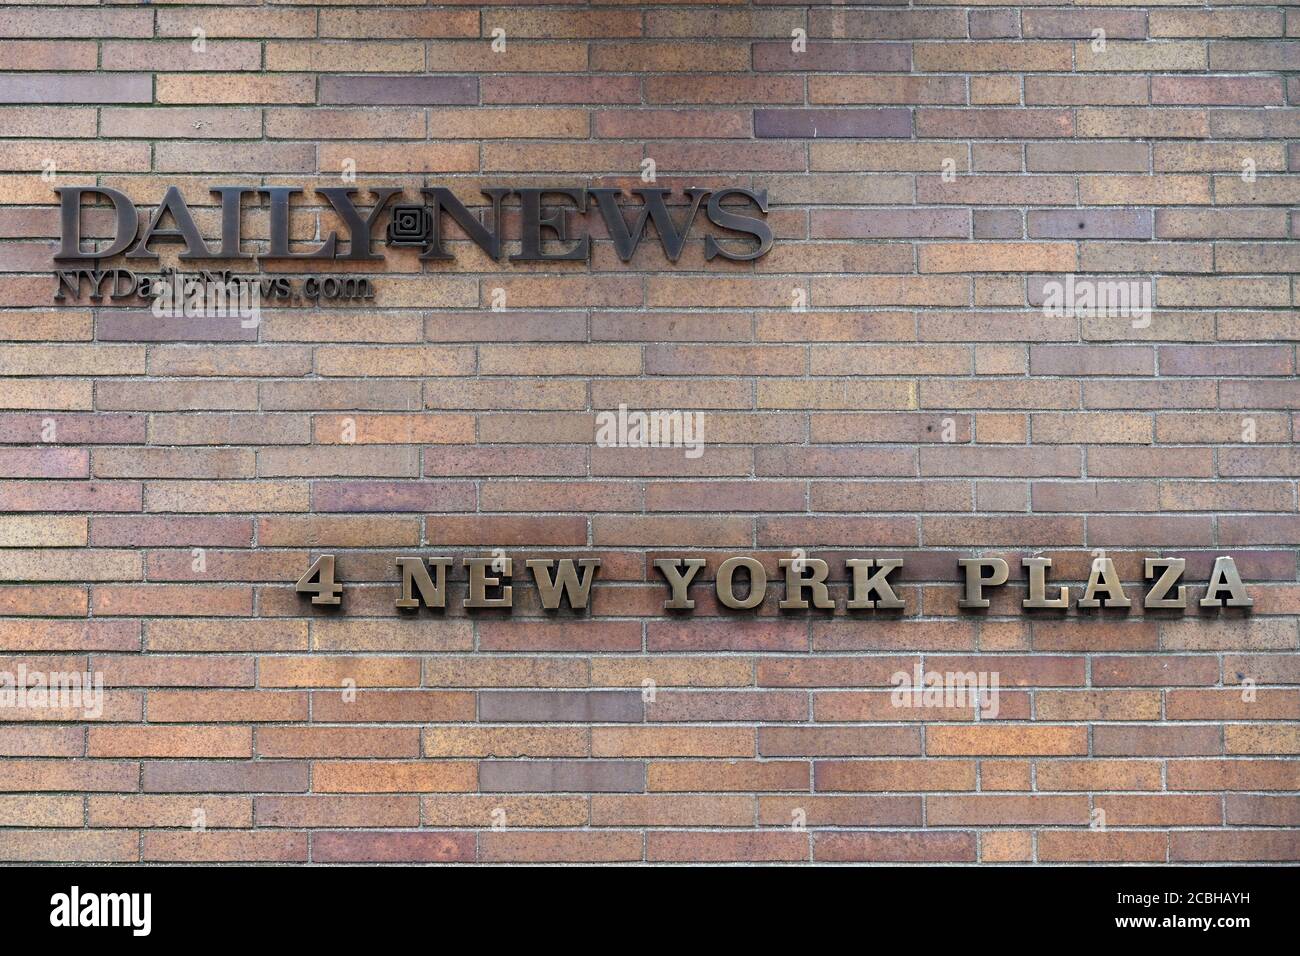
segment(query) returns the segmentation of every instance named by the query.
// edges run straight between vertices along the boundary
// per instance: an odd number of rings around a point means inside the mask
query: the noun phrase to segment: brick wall
[[[1300,860],[1296,357],[1300,210],[1300,15],[1283,4],[970,6],[917,2],[910,5],[690,4],[27,4],[0,9],[0,671],[102,673],[103,711],[0,707],[0,859],[106,861],[1203,861]],[[272,306],[252,325],[221,317],[158,319],[141,305],[54,301],[55,186],[104,184],[149,207],[176,184],[209,240],[221,230],[212,184],[356,186],[447,186],[481,207],[480,185],[639,186],[648,159],[660,185],[767,189],[775,247],[757,262],[707,261],[698,227],[675,265],[651,237],[625,265],[594,215],[590,263],[496,263],[455,231],[450,263],[375,243],[384,259],[328,268],[375,279],[374,302],[334,307]],[[546,613],[520,577],[514,615],[396,611],[396,554],[482,554],[601,556],[591,614]],[[845,555],[904,554],[903,615],[780,613],[777,587],[757,612],[723,613],[708,579],[722,553],[759,554],[770,567],[797,547],[829,560],[842,603]],[[1184,614],[1022,614],[1021,553],[1054,555],[1054,581],[1082,581],[1099,548],[1136,588],[1146,554],[1185,555],[1193,606]],[[596,413],[618,407],[704,411],[706,453],[597,446]],[[915,668],[999,674],[1000,713],[893,707],[890,676]],[[1066,277],[1155,282],[1146,318],[1048,314],[1046,284]],[[958,610],[958,555],[1010,555],[1016,575],[984,617]],[[653,557],[697,552],[710,558],[694,615],[668,618]],[[1194,602],[1218,554],[1234,555],[1256,601],[1253,614],[1199,614]],[[292,585],[320,553],[334,553],[348,589],[341,612],[313,607]],[[309,191],[295,204],[294,249],[307,251],[340,222]],[[265,247],[267,212],[253,201],[243,215],[249,250]],[[86,210],[87,234],[105,236],[106,210]],[[267,272],[309,276],[302,264],[265,261]]]

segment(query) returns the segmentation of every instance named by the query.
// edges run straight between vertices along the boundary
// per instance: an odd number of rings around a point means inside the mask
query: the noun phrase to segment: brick
[[[40,545],[48,547],[84,545],[88,543],[87,519],[71,516],[41,519],[25,516],[0,516],[0,545],[7,547],[18,547]]]
[[[84,741],[80,727],[48,727],[0,727],[0,753],[7,757],[75,757],[82,753]]]
[[[304,718],[307,713],[307,697],[298,693],[271,693],[260,691],[159,691],[149,697],[149,720],[163,722],[182,721],[231,721],[241,718],[245,721],[293,721]]]
[[[216,763],[200,761],[158,761],[145,764],[142,789],[150,792],[195,793],[285,792],[301,792],[307,789],[307,764],[303,762],[285,761],[260,761],[237,763]]]
[[[7,619],[0,626],[0,646],[7,650],[27,651],[31,650],[52,651],[128,650],[140,650],[140,629],[137,621],[72,621]]]
[[[1230,824],[1262,825],[1273,826],[1294,826],[1298,818],[1294,800],[1287,797],[1278,797],[1228,794],[1225,800],[1225,821]],[[1215,820],[1208,823],[1219,822]]]
[[[919,269],[924,272],[1001,272],[1024,271],[1069,271],[1075,264],[1075,250],[1066,244],[1056,243],[1016,243],[996,244],[984,243],[927,244],[919,251]]]
[[[333,619],[323,616],[312,624],[311,646],[318,651],[352,652],[361,651],[460,650],[471,647],[471,629],[465,621],[447,621],[430,628],[431,633],[425,636],[404,634],[400,620],[365,620]],[[404,678],[412,672],[411,661],[400,658],[374,659],[375,668],[369,672],[375,683],[370,686],[384,686],[380,678],[386,676]],[[303,679],[312,672],[311,661],[301,662],[307,665],[302,671],[296,669],[292,658],[282,658],[277,662],[284,667],[276,671],[291,680],[295,675]],[[333,667],[345,667],[348,659],[345,655],[322,661],[322,673],[331,673]]]
[[[320,720],[347,720],[357,722],[425,722],[462,721],[472,719],[475,714],[473,693],[423,690],[367,690],[359,692],[354,700],[344,701],[341,696],[328,691],[317,691],[312,696],[312,713]]]
[[[244,519],[208,518],[141,518],[125,516],[106,516],[94,518],[90,543],[100,546],[118,547],[133,546],[210,546],[249,547],[252,543],[252,521]]]
[[[184,109],[172,108],[163,110],[141,107],[105,107],[100,113],[100,129],[102,134],[114,136],[147,136],[158,138],[181,136],[192,138],[246,139],[260,137],[262,129],[262,116],[256,111],[197,107]]]
[[[254,455],[250,449],[204,447],[200,448],[108,448],[97,450],[94,473],[97,478],[198,478],[209,477],[226,479],[252,477],[254,466]]]
[[[1204,105],[1225,106],[1282,105],[1283,90],[1278,78],[1245,76],[1156,76],[1151,81],[1152,103],[1166,105]]]
[[[968,232],[969,216],[962,210],[944,210],[908,211],[860,210],[819,210],[813,213],[813,232],[815,236],[827,238],[882,238],[933,237],[964,238]]]
[[[1244,790],[1290,790],[1300,787],[1300,777],[1293,762],[1277,760],[1194,760],[1173,762],[1170,766],[1169,783],[1173,789],[1198,791],[1211,790],[1239,791]]]
[[[504,692],[484,691],[479,696],[479,718],[487,721],[556,722],[610,722],[641,721],[644,717],[644,706],[639,692],[608,691],[560,692]]]
[[[976,852],[973,834],[960,832],[917,832],[836,833],[818,834],[814,836],[813,857],[821,862],[974,862]]]
[[[1055,109],[994,109],[964,110],[952,108],[926,107],[917,110],[917,129],[927,136],[944,136],[955,135],[976,138],[1000,138],[1013,136],[1041,138],[1070,136],[1074,131],[1074,119],[1068,111]],[[1006,102],[1004,98],[994,97],[995,102]],[[1028,189],[1031,184],[1021,182],[1021,187]]]
[[[806,761],[702,761],[681,760],[666,762],[653,762],[646,768],[646,789],[652,792],[686,792],[704,790],[719,792],[774,791],[807,791],[810,783],[810,767]]]
[[[1243,62],[1240,57],[1248,57],[1250,62],[1260,70],[1295,70],[1300,54],[1294,42],[1284,42],[1223,40],[1209,43],[1209,68],[1214,71],[1229,70]]]
[[[812,74],[808,77],[809,99],[811,103],[912,104],[958,104],[964,102],[964,92],[956,77],[938,76],[916,76]],[[765,84],[782,89],[777,83],[785,77],[764,77]],[[656,90],[653,77],[647,84],[647,91]],[[768,102],[752,94],[750,100],[754,102]]]
[[[193,73],[160,74],[155,77],[155,96],[158,103],[224,103],[253,105],[315,102],[315,78],[309,74],[237,75],[221,73]]]
[[[1091,10],[1086,13],[1073,11],[1029,9],[1022,11],[1021,19],[1023,35],[1028,38],[1069,39],[1091,39],[1093,31],[1097,29],[1104,30],[1107,39],[1146,39],[1146,18],[1141,11],[1129,11]]]
[[[147,795],[129,795],[125,796],[92,796],[87,799],[86,818],[92,827],[117,827],[140,828],[165,827],[188,827],[193,825],[197,811],[201,811],[205,825],[214,828],[247,828],[253,824],[252,798],[241,796],[187,798]]]
[[[1078,832],[1062,831],[1043,831],[1038,834],[1038,858],[1043,861],[1056,862],[1166,862],[1168,835],[1156,832],[1106,832],[1098,831]]]
[[[976,41],[961,44],[919,43],[915,45],[914,64],[917,69],[936,72],[971,71],[1071,71],[1072,63],[1070,45],[1063,43],[1005,43],[989,41]]]
[[[711,137],[744,138],[751,134],[750,116],[739,111],[695,110],[638,110],[620,111],[606,110],[595,114],[595,132],[598,137],[621,138],[636,136]],[[765,131],[759,135],[791,135],[786,133],[773,134],[765,130],[782,127],[779,122],[773,128],[772,117],[763,112],[764,120],[760,125]]]
[[[653,831],[647,835],[646,860],[653,862],[713,862],[734,861],[757,862],[794,862],[808,859],[808,838],[805,834],[773,832],[718,833],[702,834],[694,832]]]
[[[819,761],[814,769],[818,791],[843,792],[880,791],[975,790],[975,765],[973,761],[957,760],[928,761],[883,760],[862,762],[852,761]]]
[[[252,757],[251,729],[238,727],[208,727],[196,728],[173,726],[169,727],[93,727],[88,742],[88,755],[94,757]]]
[[[1300,687],[1295,355],[1300,187],[1297,16],[1277,5],[817,5],[760,4],[272,5],[18,5],[0,17],[0,672],[87,670],[104,677],[102,713],[50,706],[0,715],[0,857],[19,862],[374,864],[405,863],[1296,863]],[[679,259],[669,263],[655,224],[624,263],[598,209],[569,209],[547,251],[589,238],[586,261],[515,262],[524,228],[518,196],[505,200],[498,262],[445,215],[448,261],[385,242],[390,212],[373,222],[375,259],[298,262],[269,259],[266,199],[245,200],[243,261],[178,259],[179,243],[158,241],[159,260],[103,260],[141,270],[212,268],[291,280],[329,272],[374,282],[371,300],[266,299],[260,320],[157,315],[141,300],[51,299],[58,186],[98,183],[130,195],[142,217],[174,184],[209,244],[222,229],[213,185],[300,185],[289,229],[295,253],[350,232],[316,190],[356,171],[358,192],[446,185],[488,225],[484,187],[669,188],[672,221],[685,228],[684,188],[765,190],[773,248],[753,262],[706,254],[750,243],[697,210]],[[1251,613],[1025,612],[1023,554],[1042,553],[1077,601],[1096,549],[1110,556],[1137,601],[1145,556],[1181,556],[1194,603],[1218,555],[1233,556],[1255,601]],[[618,408],[703,412],[705,449],[597,446],[596,414]],[[894,706],[896,675],[997,673],[1000,712]],[[1151,283],[1149,316],[1047,310],[1047,284],[1064,278]],[[546,611],[521,562],[592,555],[603,561],[588,610]],[[501,547],[516,559],[513,613],[466,610],[464,557]],[[395,555],[452,556],[448,609],[399,611]],[[897,555],[901,612],[848,611],[847,557]],[[800,550],[828,561],[833,612],[782,612],[779,561]],[[767,599],[749,613],[722,608],[713,583],[724,553],[753,553],[769,572]],[[960,609],[959,553],[1006,557],[1012,573],[985,616]],[[655,557],[703,556],[694,614],[668,612]],[[325,552],[348,587],[341,608],[313,606],[292,585]],[[110,238],[112,210],[85,203],[85,243]]]
[[[984,862],[1027,862],[1033,859],[1033,841],[1032,834],[1026,831],[991,831],[981,834],[980,859]]]
[[[759,796],[759,818],[762,823],[772,825],[789,825],[800,815],[811,826],[832,826],[915,825],[921,822],[920,798],[907,796],[805,796],[792,797],[770,796]]]
[[[466,730],[458,728],[432,729],[425,732],[423,739],[424,755],[432,757],[493,757],[504,758],[527,757],[587,757],[591,752],[588,730],[580,728],[554,727],[524,727],[508,726],[476,727]]]
[[[473,833],[401,832],[333,831],[316,831],[312,837],[312,861],[330,863],[352,862],[473,862],[476,854],[476,841]]]
[[[756,42],[753,49],[753,66],[759,72],[772,71],[878,72],[906,72],[912,59],[908,44],[883,42],[839,43],[810,41],[805,51],[794,54],[788,42]]]
[[[915,728],[833,728],[765,727],[759,730],[758,750],[761,755],[781,757],[802,756],[817,756],[916,755],[920,753],[920,736]],[[833,714],[819,715],[820,720],[835,719]]]
[[[982,796],[933,797],[928,800],[927,823],[938,826],[1004,825],[1077,825],[1087,822],[1089,817],[1089,805],[1086,797],[1064,796]]]
[[[1207,725],[1183,727],[1127,725],[1097,726],[1094,733],[1093,752],[1102,755],[1146,756],[1151,755],[1199,756],[1222,753],[1222,745],[1218,728]]]
[[[307,834],[302,832],[249,831],[165,832],[146,832],[143,838],[142,859],[147,862],[180,861],[203,862],[244,862],[261,861],[287,863],[307,861]]]
[[[151,98],[151,77],[146,73],[123,73],[109,76],[68,74],[51,76],[39,73],[12,73],[0,78],[0,103],[132,103],[149,102]]]
[[[1206,138],[1209,133],[1208,119],[1203,112],[1119,106],[1081,107],[1076,117],[1076,132],[1082,137],[1127,138],[1136,137],[1189,138]]]
[[[796,693],[784,694],[753,692],[718,692],[666,693],[655,699],[647,714],[648,719],[655,721],[719,720],[724,721],[751,720],[797,720],[807,717],[806,696]]]
[[[755,755],[754,734],[744,728],[684,727],[596,727],[592,729],[592,753],[598,757],[625,757],[632,756],[655,757],[673,756],[684,757],[741,757]]]
[[[155,151],[155,161],[159,171],[174,172],[217,172],[232,169],[248,172],[261,169],[284,174],[309,172],[315,165],[314,152],[309,145],[292,143],[238,144],[187,142],[157,144]]]
[[[844,110],[820,109],[764,109],[754,111],[754,132],[757,137],[845,137],[858,138],[907,136],[911,129],[911,114],[905,109],[866,109]]]
[[[98,586],[92,589],[91,602],[96,612],[110,617],[121,616],[177,614],[189,613],[201,616],[247,616],[252,610],[251,588],[217,586],[207,587],[157,584],[130,586]]]
[[[469,826],[489,824],[500,817],[499,811],[504,811],[507,824],[524,827],[537,826],[579,826],[585,824],[588,818],[587,797],[557,797],[535,796],[510,797],[500,796],[445,795],[421,797],[419,812],[426,824],[436,826]]]
[[[629,686],[640,687],[644,679],[652,679],[659,687],[724,687],[749,686],[753,681],[753,664],[745,658],[733,657],[703,658],[694,655],[678,657],[657,655],[652,658],[637,658],[595,657],[591,659],[591,681],[594,685],[617,687]]]
[[[1232,838],[1224,840],[1224,831],[1187,830],[1170,834],[1170,860],[1179,862],[1196,861],[1293,861],[1300,857],[1300,843],[1293,832],[1252,831],[1232,834]]]
[[[744,826],[752,822],[754,817],[754,799],[748,796],[674,795],[646,795],[624,796],[597,795],[592,797],[591,819],[594,825],[605,826]]]
[[[1080,202],[1089,205],[1172,204],[1192,205],[1209,203],[1209,183],[1201,176],[1169,174],[1171,175],[1092,177],[1080,178]]]
[[[299,512],[308,510],[310,502],[310,490],[306,482],[274,481],[193,481],[149,481],[144,496],[144,510],[151,512]]]
[[[474,790],[476,775],[475,764],[463,762],[415,761],[339,761],[318,761],[313,768],[313,790],[324,793],[428,793],[469,792]]]
[[[1146,104],[1149,84],[1146,77],[1122,75],[1090,76],[1064,75],[1026,75],[1024,81],[1024,102],[1029,105],[1121,105]]]
[[[575,762],[558,760],[521,762],[488,760],[479,765],[479,785],[484,792],[565,792],[577,790],[594,793],[621,792],[641,792],[646,789],[646,771],[642,762],[601,760]]]
[[[10,40],[0,41],[0,49],[15,62],[29,69],[70,70],[93,70],[97,63],[98,49],[94,42],[75,40],[34,40]]]
[[[90,832],[12,829],[0,831],[0,858],[9,861],[78,862],[86,863],[135,862],[139,859],[139,835],[133,830],[107,830]]]
[[[946,726],[931,728],[927,740],[927,752],[932,754],[953,755],[988,754],[1029,755],[1035,754],[1072,755],[1087,753],[1087,742],[1083,727],[1061,726],[1007,727],[992,726],[970,727]]]
[[[569,832],[523,831],[519,832],[498,831],[481,834],[480,859],[484,862],[578,862],[585,863],[638,861],[642,859],[642,837],[637,833],[588,831]]]

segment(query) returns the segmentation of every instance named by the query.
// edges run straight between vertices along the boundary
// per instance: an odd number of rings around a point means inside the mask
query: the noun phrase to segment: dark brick
[[[646,767],[639,761],[549,761],[539,760],[517,761],[488,761],[480,763],[479,782],[482,792],[643,792],[645,788]]]
[[[150,103],[153,97],[152,76],[142,73],[125,73],[110,75],[94,73],[62,75],[12,73],[0,75],[0,103]]]
[[[482,691],[479,696],[479,719],[483,721],[512,722],[639,722],[644,720],[644,705],[640,691]]]
[[[346,75],[325,75],[320,78],[320,103],[328,105],[438,105],[477,104],[479,97],[478,80],[472,76]]]
[[[793,137],[798,138],[889,138],[908,137],[911,133],[911,112],[905,109],[871,109],[849,110],[814,109],[762,109],[754,111],[754,133],[761,138]]]

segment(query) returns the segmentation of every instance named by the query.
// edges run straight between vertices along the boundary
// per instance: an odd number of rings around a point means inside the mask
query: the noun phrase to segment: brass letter
[[[710,261],[718,255],[732,261],[746,261],[760,258],[771,248],[773,241],[773,232],[764,220],[740,215],[726,211],[722,204],[723,200],[731,195],[739,195],[751,199],[762,213],[768,213],[767,190],[752,191],[740,188],[726,188],[713,193],[708,200],[707,215],[711,222],[718,227],[751,235],[756,241],[756,246],[749,251],[739,252],[728,250],[712,236],[705,236],[705,260]]]
[[[1236,566],[1234,558],[1227,556],[1216,557],[1206,595],[1199,603],[1201,607],[1216,607],[1224,605],[1231,607],[1251,607],[1254,603],[1253,599],[1249,598]],[[1219,596],[1222,591],[1229,593],[1226,601]]]
[[[1098,558],[1093,561],[1091,570],[1084,593],[1077,603],[1078,608],[1100,608],[1103,602],[1096,597],[1098,592],[1104,592],[1105,596],[1104,603],[1107,608],[1131,608],[1131,600],[1127,597],[1111,558]]]
[[[706,558],[662,558],[654,560],[654,567],[662,573],[670,585],[672,594],[671,598],[664,603],[664,608],[671,610],[690,610],[695,608],[695,601],[688,597],[688,587],[700,569],[706,566]],[[687,573],[683,574],[678,567],[684,567]]]
[[[1028,597],[1022,601],[1022,607],[1028,609],[1060,609],[1067,608],[1069,603],[1068,587],[1063,586],[1058,589],[1058,596],[1049,600],[1046,596],[1046,572],[1052,565],[1052,559],[1044,557],[1022,558],[1022,566],[1028,569]]]
[[[517,191],[521,198],[521,250],[519,254],[510,257],[510,261],[545,261],[588,260],[590,253],[590,235],[584,236],[571,247],[563,252],[549,253],[542,250],[543,230],[550,230],[560,242],[568,240],[565,209],[554,207],[543,207],[541,201],[544,195],[550,194],[569,198],[576,206],[578,212],[585,213],[587,209],[587,192],[585,188],[574,189],[560,188],[522,188]]]
[[[740,610],[752,609],[763,601],[766,588],[766,573],[761,563],[754,558],[741,556],[728,559],[719,566],[717,573],[716,587],[720,602],[728,608]],[[747,596],[743,601],[735,597],[733,586],[733,576],[738,567],[747,567],[750,577],[750,588]]]
[[[467,608],[512,608],[512,586],[502,584],[500,598],[487,598],[487,588],[501,585],[501,577],[509,578],[512,573],[512,559],[506,558],[502,559],[503,568],[501,576],[489,576],[486,572],[496,559],[491,556],[475,556],[462,558],[462,564],[469,569],[469,593],[462,605]]]
[[[445,608],[446,594],[446,571],[452,562],[450,557],[437,557],[428,559],[428,566],[436,569],[436,584],[430,576],[423,560],[418,557],[397,557],[396,562],[401,571],[401,594],[395,603],[398,608],[418,608],[422,602],[427,607],[441,609]],[[420,594],[417,599],[412,591],[417,589]]]
[[[1165,596],[1179,580],[1185,569],[1186,559],[1178,558],[1145,558],[1144,563],[1144,577],[1149,580],[1157,570],[1163,567],[1164,571],[1145,596],[1143,607],[1150,609],[1179,609],[1186,608],[1186,586],[1178,585],[1176,598],[1170,599]]]
[[[61,211],[61,244],[59,252],[53,257],[55,261],[110,258],[124,252],[134,241],[139,224],[136,210],[130,199],[121,192],[105,187],[56,187],[55,192],[60,195]],[[99,252],[87,252],[80,249],[81,235],[81,196],[88,193],[98,194],[108,198],[114,209],[115,217],[114,239],[109,247]]]
[[[221,200],[221,245],[217,253],[218,258],[238,258],[249,259],[253,258],[252,254],[241,252],[241,226],[242,196],[247,193],[256,193],[258,189],[252,186],[219,186],[208,189],[211,194],[219,195]]]
[[[977,558],[963,558],[958,561],[960,567],[965,568],[965,596],[959,600],[959,607],[966,609],[990,608],[990,601],[983,597],[983,588],[1004,585],[1009,578],[1009,568],[1007,562],[1000,558],[981,559]],[[982,574],[983,568],[989,568],[992,573],[987,577]]]
[[[291,196],[302,192],[301,188],[276,186],[257,189],[259,193],[267,195],[270,200],[270,248],[267,258],[300,259],[335,259],[337,236],[333,230],[318,249],[307,253],[290,253],[290,217],[291,211],[290,200]]]
[[[899,598],[892,588],[887,577],[894,569],[903,567],[903,559],[848,559],[845,565],[852,570],[852,580],[851,599],[847,605],[850,610],[870,609],[897,610],[905,608],[905,602]],[[873,593],[879,595],[878,599],[873,599],[869,596]],[[876,572],[867,575],[874,568]]]
[[[472,241],[494,260],[500,259],[502,230],[502,200],[513,190],[500,187],[487,188],[479,190],[491,200],[493,226],[490,231],[483,225],[481,220],[472,212],[447,187],[426,187],[421,190],[422,194],[432,200],[432,231],[427,251],[421,256],[421,260],[448,260],[454,258],[443,246],[442,213],[447,212]]]
[[[802,558],[781,558],[778,565],[786,570],[786,597],[778,604],[781,610],[808,609],[809,603],[803,596],[804,589],[811,589],[813,593],[813,606],[822,609],[833,608],[836,604],[830,597],[825,582],[830,572],[825,560]],[[811,572],[811,577],[803,577],[802,566],[807,566]]]
[[[186,250],[179,254],[179,259],[210,258],[211,252],[199,234],[197,227],[187,206],[177,187],[173,186],[167,189],[162,200],[147,224],[139,242],[127,253],[127,257],[159,258],[157,254],[149,250],[149,242],[155,238],[184,241]],[[164,229],[158,228],[162,219],[170,211],[176,228]]]
[[[375,260],[383,257],[372,252],[372,239],[373,227],[381,212],[392,197],[402,192],[400,188],[377,188],[371,190],[376,200],[364,218],[357,209],[353,199],[359,190],[345,187],[317,187],[316,192],[326,198],[343,221],[349,235],[349,252],[340,258],[355,260]]]
[[[629,228],[617,200],[622,191],[618,188],[596,187],[587,190],[595,198],[610,238],[620,259],[625,263],[631,260],[643,235],[648,217],[653,220],[667,259],[675,263],[682,253],[686,239],[704,196],[708,195],[708,190],[700,188],[688,188],[684,195],[692,201],[682,227],[679,231],[664,200],[671,190],[660,188],[639,188],[630,191],[643,199],[635,223]]]
[[[586,609],[590,590],[597,569],[602,561],[596,557],[577,561],[584,571],[580,582],[573,559],[560,559],[557,573],[553,579],[549,571],[557,562],[547,559],[531,559],[526,561],[526,567],[531,570],[541,598],[543,609],[554,610],[559,608],[562,598],[567,595],[571,609]]]

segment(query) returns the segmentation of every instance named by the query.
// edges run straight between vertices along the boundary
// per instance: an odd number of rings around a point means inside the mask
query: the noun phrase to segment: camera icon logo
[[[415,204],[401,204],[394,206],[386,234],[388,245],[400,247],[425,247],[432,238],[433,224],[432,212],[427,206]]]

